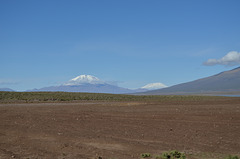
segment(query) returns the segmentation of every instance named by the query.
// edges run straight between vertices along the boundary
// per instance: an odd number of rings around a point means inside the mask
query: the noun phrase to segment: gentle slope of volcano
[[[132,93],[135,91],[128,89],[116,86],[107,84],[94,84],[84,83],[86,84],[76,85],[68,85],[54,86],[46,87],[39,89],[29,90],[32,91],[42,91],[59,92],[57,91],[66,92],[80,92],[97,93],[108,93],[117,94]]]

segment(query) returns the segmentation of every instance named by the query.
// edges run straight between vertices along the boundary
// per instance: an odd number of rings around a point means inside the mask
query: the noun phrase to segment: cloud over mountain
[[[219,65],[223,65],[230,66],[239,65],[240,63],[240,52],[234,51],[232,51],[228,53],[223,57],[219,59],[209,59],[205,62],[203,64],[207,66]]]

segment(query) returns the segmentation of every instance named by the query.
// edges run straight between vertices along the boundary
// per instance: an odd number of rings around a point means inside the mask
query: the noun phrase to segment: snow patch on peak
[[[81,75],[79,76],[78,76],[70,80],[66,83],[63,85],[75,85],[90,84],[101,84],[105,83],[98,78],[94,76],[90,75]]]
[[[161,83],[151,83],[146,85],[140,88],[144,89],[153,90],[157,89],[166,88],[167,86]]]
[[[82,75],[78,76],[70,80],[72,81],[87,82],[88,83],[89,82],[93,82],[100,81],[97,77],[89,75]]]

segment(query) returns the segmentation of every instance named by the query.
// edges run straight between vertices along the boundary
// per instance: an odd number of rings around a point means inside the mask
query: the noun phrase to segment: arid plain
[[[187,154],[187,158],[191,159],[214,158],[222,158],[229,154],[236,155],[240,155],[240,97],[219,97],[215,98],[180,100],[146,101],[83,101],[61,102],[31,103],[10,103],[0,104],[0,159],[17,158],[23,159],[48,158],[70,159],[74,158],[87,159],[101,158],[106,159],[139,159],[141,153],[151,153],[153,156],[169,150],[178,150]]]

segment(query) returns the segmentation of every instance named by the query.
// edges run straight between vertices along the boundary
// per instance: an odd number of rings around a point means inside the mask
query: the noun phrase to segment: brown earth
[[[101,157],[104,159],[139,159],[141,153],[161,154],[164,151],[172,150],[176,149],[187,154],[189,159],[200,158],[221,158],[228,154],[240,155],[240,98],[220,98],[220,99],[208,101],[178,101],[172,102],[168,101],[162,102],[98,102],[92,101],[86,102],[58,103],[0,104],[0,159],[19,158],[23,159],[32,158],[70,159],[74,158],[85,159],[92,159]]]

